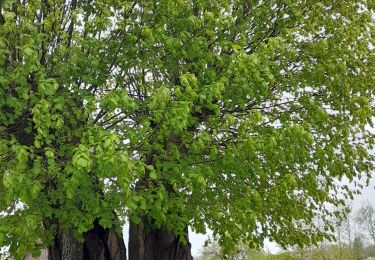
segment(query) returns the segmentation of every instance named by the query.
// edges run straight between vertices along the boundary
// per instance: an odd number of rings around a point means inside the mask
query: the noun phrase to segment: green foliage
[[[261,0],[198,1],[77,0],[21,1],[3,0],[0,9],[0,233],[0,245],[9,245],[12,256],[19,258],[51,242],[58,227],[73,230],[80,239],[96,219],[105,227],[119,226],[119,220],[128,217],[135,223],[146,217],[155,229],[163,225],[182,237],[187,224],[200,233],[209,227],[227,252],[240,240],[249,242],[251,247],[261,246],[266,236],[284,246],[315,243],[332,235],[329,216],[344,214],[331,210],[343,204],[342,197],[351,197],[353,191],[337,185],[337,181],[345,177],[351,180],[370,175],[375,160],[368,151],[374,147],[374,136],[367,128],[372,125],[374,100],[374,2],[369,0],[334,1],[330,0],[292,1]],[[325,230],[313,223],[314,215],[322,213]]]
[[[294,254],[289,252],[284,252],[282,253],[281,253],[273,255],[272,254],[266,255],[262,257],[261,257],[257,259],[264,260],[303,260]]]
[[[226,255],[216,240],[208,239],[205,245],[201,248],[199,256],[198,255],[197,260],[220,260],[225,259],[234,260],[241,259],[245,260],[250,260],[263,259],[267,257],[271,257],[273,255],[267,255],[261,250],[252,249],[247,244],[243,243],[238,244],[233,251]]]
[[[352,250],[354,255],[356,259],[361,259],[365,258],[364,253],[364,245],[362,237],[356,236],[353,241]]]
[[[375,246],[374,244],[369,246],[368,246],[364,248],[364,254],[369,257],[375,257]]]
[[[226,255],[224,255],[222,250],[216,242],[211,241],[207,246],[203,247],[197,259],[200,260],[221,260],[225,259],[236,260],[304,260],[308,259],[315,260],[335,260],[339,259],[346,260],[366,259],[365,258],[372,255],[366,253],[371,251],[370,246],[369,249],[365,249],[358,251],[355,247],[351,248],[347,246],[341,246],[334,244],[327,244],[319,246],[312,246],[273,254],[264,252],[260,250],[251,249],[241,244],[237,245],[236,250]]]
[[[295,255],[296,259],[302,259],[300,260],[307,259],[318,260],[322,259],[331,260],[341,259],[346,260],[352,260],[361,259],[363,258],[358,258],[358,254],[351,248],[347,246],[340,246],[332,244],[329,244],[324,246],[318,247],[313,247],[304,249],[300,249],[294,252],[294,257]]]

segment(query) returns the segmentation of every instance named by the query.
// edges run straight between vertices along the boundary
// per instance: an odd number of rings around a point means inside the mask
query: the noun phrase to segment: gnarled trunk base
[[[145,224],[143,223],[138,224],[130,223],[129,234],[129,244],[128,248],[129,252],[129,260],[192,260],[191,251],[191,245],[189,242],[185,245],[181,244],[178,238],[171,232],[164,227],[159,228],[161,229],[153,230],[149,231],[145,229]],[[185,231],[186,239],[188,239],[188,230],[187,227]]]
[[[121,236],[117,235],[114,229],[105,229],[99,225],[100,224],[95,220],[94,227],[84,235],[84,244],[80,243],[68,232],[59,230],[55,238],[54,244],[48,248],[48,260],[122,260],[126,260],[126,250],[124,242]]]

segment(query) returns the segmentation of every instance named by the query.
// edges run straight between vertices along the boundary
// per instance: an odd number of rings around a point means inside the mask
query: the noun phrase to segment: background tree
[[[261,248],[257,250],[250,248],[246,243],[240,242],[233,250],[230,254],[224,254],[222,249],[218,243],[218,242],[210,238],[209,238],[201,249],[197,260],[222,260],[226,259],[231,260],[243,260],[262,259],[262,257],[266,255]]]
[[[197,260],[216,260],[223,259],[224,257],[221,252],[221,250],[220,246],[217,242],[217,241],[210,239],[208,239],[205,244],[200,250]]]
[[[345,218],[335,220],[336,224],[335,229],[335,239],[339,247],[346,247],[353,248],[355,240],[361,237],[364,237],[366,230],[360,227],[358,223],[358,212],[353,210],[353,203],[347,200],[345,209],[347,213]]]
[[[21,259],[27,250],[37,252],[48,244],[51,259],[125,259],[125,248],[118,231],[125,217],[130,218],[129,259],[192,259],[187,236],[188,226],[199,233],[210,227],[224,249],[228,250],[241,240],[256,248],[267,237],[285,246],[313,243],[332,235],[332,226],[328,220],[330,216],[343,214],[334,207],[344,204],[342,197],[351,197],[352,191],[346,186],[337,186],[337,180],[346,177],[350,180],[370,175],[374,158],[367,152],[373,147],[374,137],[366,127],[372,123],[374,94],[374,2],[369,0],[334,1],[316,0],[277,1],[273,0],[194,1],[62,0],[35,1],[31,0],[2,0],[0,11],[0,152],[1,156],[0,211],[0,245],[9,245],[11,254]],[[323,215],[323,229],[313,223],[315,214]]]
[[[364,245],[362,237],[356,236],[353,241],[352,248],[354,255],[354,259],[358,259],[359,260],[364,259]]]
[[[365,231],[366,234],[373,244],[375,244],[375,211],[372,204],[371,203],[367,203],[360,208],[357,213],[356,220],[360,226],[361,226],[363,231]]]

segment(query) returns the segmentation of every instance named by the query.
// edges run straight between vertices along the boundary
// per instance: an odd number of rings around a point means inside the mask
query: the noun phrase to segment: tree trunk
[[[85,234],[84,239],[85,239],[83,247],[83,259],[102,260],[126,260],[126,250],[124,242],[122,237],[117,234],[114,229],[105,229],[99,225],[96,220],[94,224],[94,228]]]
[[[76,260],[81,260],[83,257],[82,244],[77,241],[71,233],[71,232],[63,230],[59,227],[53,244],[53,245],[49,246],[48,251],[48,259],[51,260],[59,260],[63,259]]]
[[[126,260],[126,249],[122,237],[117,234],[114,229],[105,229],[99,225],[96,220],[93,228],[84,235],[84,244],[80,243],[68,232],[59,229],[55,238],[55,243],[48,248],[48,260],[99,260]]]
[[[186,245],[184,245],[178,241],[180,240],[171,232],[164,227],[156,230],[150,230],[148,231],[145,227],[145,222],[138,224],[130,223],[129,234],[129,244],[128,248],[129,252],[129,260],[191,260],[193,259],[191,255],[191,245],[188,241]],[[188,239],[188,229],[186,228],[185,232],[187,241]]]

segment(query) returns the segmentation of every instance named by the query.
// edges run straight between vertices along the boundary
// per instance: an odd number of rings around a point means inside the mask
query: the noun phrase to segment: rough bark
[[[116,233],[114,229],[105,229],[99,225],[97,221],[96,221],[93,228],[84,235],[84,242],[83,244],[79,242],[68,232],[60,230],[58,231],[53,245],[48,248],[48,260],[100,260],[126,260],[126,250],[124,242],[121,236]]]
[[[94,228],[85,234],[84,238],[83,251],[83,259],[102,260],[126,260],[126,250],[124,242],[122,237],[117,234],[114,229],[105,229],[96,222],[94,224]]]
[[[82,245],[79,241],[77,241],[70,231],[67,231],[60,228],[59,227],[53,244],[53,245],[49,246],[48,251],[48,259],[51,260],[59,260],[63,259],[76,260],[80,260],[83,258],[83,254]]]
[[[191,251],[191,245],[189,242],[185,245],[180,242],[178,237],[164,227],[159,228],[161,229],[152,230],[148,231],[145,227],[145,222],[138,224],[130,223],[129,234],[129,243],[128,247],[129,253],[129,260],[157,260],[161,259],[166,260],[192,260]],[[188,230],[187,227],[185,231],[186,239],[188,239]]]

